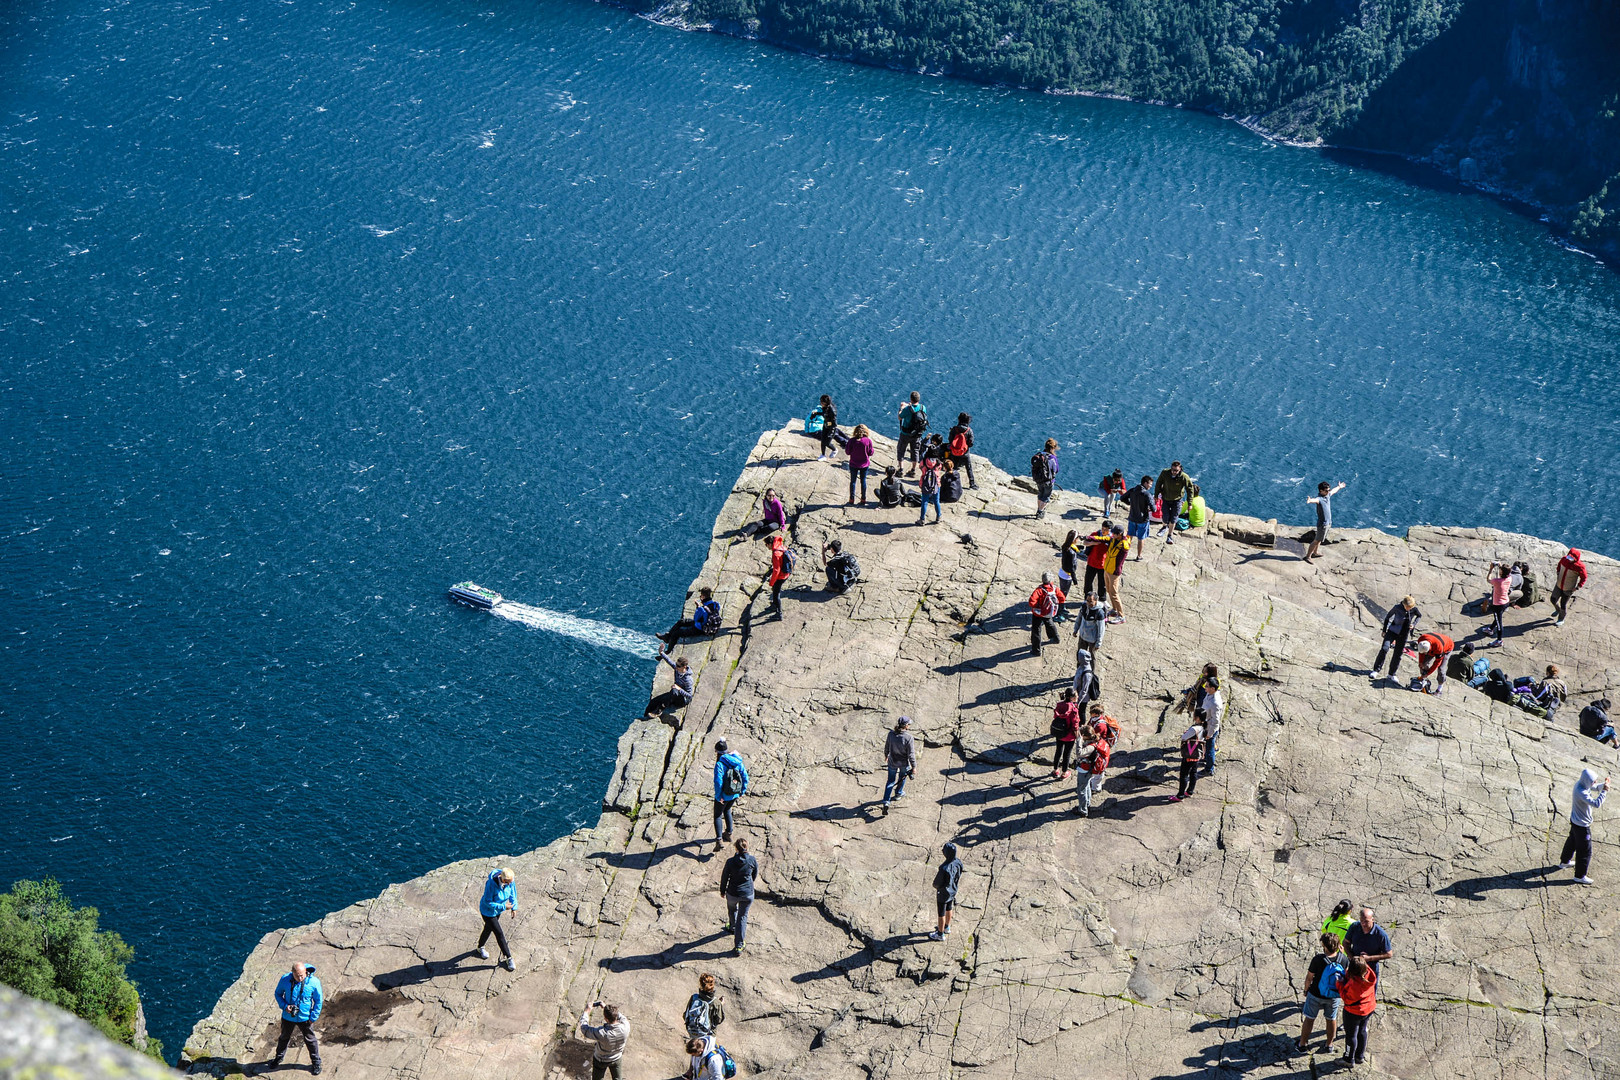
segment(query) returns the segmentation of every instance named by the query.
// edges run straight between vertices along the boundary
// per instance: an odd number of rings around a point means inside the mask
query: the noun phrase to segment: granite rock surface
[[[1491,530],[1413,527],[1406,537],[1343,529],[1315,564],[1301,562],[1298,527],[1224,515],[1170,545],[1152,540],[1121,582],[1126,622],[1109,628],[1099,653],[1105,704],[1124,730],[1092,817],[1074,817],[1075,782],[1053,780],[1049,712],[1073,673],[1074,638],[1031,656],[1026,601],[1068,530],[1095,526],[1098,500],[1062,490],[1039,521],[1030,484],[976,459],[979,483],[936,524],[916,525],[916,510],[847,506],[847,475],[792,426],[762,436],[718,518],[697,586],[712,585],[725,606],[725,633],[681,646],[699,677],[685,714],[628,722],[599,823],[540,849],[447,866],[306,926],[267,935],[185,1050],[192,1070],[228,1074],[268,1058],[276,1025],[273,984],[294,959],[318,964],[327,993],[325,1064],[332,1077],[446,1080],[589,1075],[589,1048],[570,1034],[580,1010],[597,999],[620,1003],[631,1024],[628,1077],[676,1077],[686,1070],[681,1012],[701,970],[716,973],[730,1014],[719,1034],[745,1074],[838,1078],[1303,1076],[1338,1070],[1337,1052],[1294,1053],[1303,978],[1320,922],[1340,897],[1373,906],[1394,939],[1362,1076],[1449,1077],[1620,1077],[1614,910],[1620,866],[1605,808],[1597,819],[1596,886],[1576,886],[1558,863],[1573,782],[1586,764],[1609,773],[1615,752],[1575,732],[1577,708],[1618,681],[1619,574],[1600,556],[1564,627],[1553,628],[1548,606],[1509,610],[1507,644],[1485,652],[1512,676],[1560,664],[1573,699],[1549,722],[1453,683],[1438,697],[1415,693],[1368,677],[1383,613],[1410,592],[1433,630],[1474,641],[1488,561],[1527,558],[1547,582],[1562,545]],[[762,867],[746,952],[731,956],[711,820],[713,743],[722,736],[745,757],[753,780],[737,819]],[[1217,770],[1190,799],[1174,805],[1179,696],[1209,661],[1231,674]],[[767,484],[785,495],[801,560],[780,619],[765,617],[767,548],[751,536]],[[516,973],[472,955],[482,879],[497,864],[517,872],[521,905],[511,927]],[[918,774],[889,816],[880,815],[884,736],[899,714],[915,718]],[[952,935],[931,943],[939,847],[954,839],[967,865]],[[818,552],[835,535],[860,558],[863,580],[842,596],[825,591]]]
[[[177,1080],[178,1074],[156,1060],[111,1039],[85,1021],[57,1007],[0,984],[0,1080]]]

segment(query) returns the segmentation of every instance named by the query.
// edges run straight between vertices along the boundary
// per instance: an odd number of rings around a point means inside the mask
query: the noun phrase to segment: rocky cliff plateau
[[[1507,646],[1488,652],[1512,676],[1562,664],[1573,701],[1550,723],[1454,684],[1433,698],[1367,678],[1383,611],[1411,592],[1433,627],[1464,641],[1480,624],[1461,610],[1481,595],[1488,560],[1523,556],[1547,572],[1562,546],[1490,530],[1414,527],[1406,537],[1345,529],[1313,565],[1269,523],[1225,515],[1170,547],[1153,541],[1121,582],[1127,622],[1110,628],[1100,652],[1105,703],[1124,728],[1098,811],[1073,818],[1074,783],[1051,780],[1050,708],[1073,671],[1072,640],[1030,657],[1025,601],[1067,530],[1096,522],[1096,499],[1060,491],[1046,520],[1034,520],[1031,485],[976,460],[980,483],[936,525],[916,526],[913,510],[846,507],[847,477],[791,425],[761,438],[717,519],[708,556],[693,584],[714,586],[726,609],[722,636],[682,644],[699,677],[684,716],[628,722],[598,824],[536,850],[449,865],[303,927],[268,934],[184,1051],[192,1072],[233,1073],[269,1057],[276,1024],[273,984],[294,959],[318,964],[327,992],[325,1065],[335,1080],[397,1076],[446,1080],[588,1075],[588,1048],[569,1035],[578,1011],[597,998],[621,1004],[631,1022],[628,1077],[677,1077],[686,1069],[681,1011],[702,969],[717,974],[731,1014],[720,1034],[745,1075],[837,1078],[1311,1076],[1344,1069],[1334,1056],[1293,1054],[1302,981],[1318,925],[1340,896],[1373,906],[1394,937],[1363,1075],[1449,1078],[1620,1077],[1614,910],[1620,866],[1604,808],[1591,887],[1556,869],[1572,783],[1586,762],[1607,773],[1615,752],[1574,732],[1577,709],[1615,679],[1620,577],[1612,560],[1591,557],[1592,581],[1556,630],[1546,608],[1510,609]],[[721,736],[745,756],[754,782],[737,818],[762,866],[747,952],[731,957],[711,824],[712,743]],[[1190,801],[1172,805],[1180,718],[1171,705],[1206,660],[1232,674],[1219,768]],[[767,484],[785,495],[802,560],[780,620],[760,618],[766,549],[746,532]],[[496,864],[516,870],[515,974],[472,956],[483,877]],[[899,714],[915,717],[920,765],[909,792],[888,817],[878,817],[884,735]],[[966,869],[953,935],[933,944],[932,875],[944,841],[961,843]],[[835,534],[861,559],[864,580],[844,596],[825,592],[815,553]]]

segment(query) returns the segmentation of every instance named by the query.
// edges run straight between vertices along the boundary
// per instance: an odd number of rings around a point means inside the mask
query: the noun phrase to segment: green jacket
[[[1161,472],[1155,485],[1154,494],[1166,500],[1180,500],[1184,498],[1192,482],[1184,470],[1180,475],[1175,475],[1167,468]]]

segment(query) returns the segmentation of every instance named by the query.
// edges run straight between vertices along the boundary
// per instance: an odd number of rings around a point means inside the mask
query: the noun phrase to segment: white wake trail
[[[660,651],[660,642],[652,636],[611,624],[524,604],[503,601],[490,609],[493,614],[529,627],[548,631],[577,639],[593,645],[620,650],[645,659],[655,659]]]

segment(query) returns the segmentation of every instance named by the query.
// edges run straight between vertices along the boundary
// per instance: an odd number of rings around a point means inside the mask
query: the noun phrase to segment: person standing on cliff
[[[819,407],[823,423],[820,433],[820,455],[818,461],[831,461],[837,452],[834,448],[837,437],[837,422],[836,409],[830,396],[825,394],[820,396]]]
[[[1348,485],[1342,481],[1335,486],[1324,480],[1318,484],[1318,495],[1306,499],[1308,504],[1314,504],[1316,509],[1316,526],[1309,549],[1304,556],[1304,561],[1310,562],[1317,556],[1321,544],[1325,542],[1332,523],[1331,498]]]
[[[724,842],[731,839],[734,825],[733,816],[734,803],[748,790],[749,778],[744,762],[740,755],[729,751],[726,739],[720,739],[714,744],[717,758],[713,773],[714,801],[715,851],[720,851]]]
[[[863,507],[867,501],[867,481],[874,450],[869,430],[863,423],[855,427],[849,440],[845,443],[844,448],[847,455],[850,481],[848,505],[855,505],[856,498],[857,480],[859,481],[860,503]]]
[[[1510,564],[1493,562],[1487,570],[1487,579],[1491,590],[1487,608],[1492,616],[1492,623],[1482,630],[1494,635],[1493,646],[1502,646],[1504,633],[1503,615],[1510,602],[1510,596],[1512,588],[1513,571]]]
[[[1064,599],[1064,594],[1056,588],[1050,573],[1043,573],[1041,585],[1032,593],[1028,602],[1031,612],[1031,650],[1038,658],[1042,651],[1041,635],[1043,628],[1049,643],[1057,643],[1060,639],[1054,620]]]
[[[1183,732],[1180,741],[1180,755],[1181,763],[1178,793],[1170,797],[1169,801],[1178,802],[1194,795],[1203,753],[1205,730],[1201,724],[1195,722]]]
[[[1145,542],[1151,530],[1151,517],[1154,507],[1154,498],[1151,488],[1152,480],[1151,476],[1143,475],[1139,484],[1125,493],[1128,507],[1127,522],[1127,535],[1136,542],[1136,559],[1140,561]]]
[[[897,442],[897,467],[904,468],[906,454],[909,448],[912,456],[912,465],[905,475],[915,476],[920,455],[921,439],[928,426],[926,408],[920,403],[920,392],[912,391],[909,396],[909,401],[901,405],[898,412],[898,420],[900,432]]]
[[[595,1002],[583,1012],[579,1019],[578,1030],[581,1037],[593,1044],[592,1063],[592,1080],[603,1080],[604,1074],[611,1073],[613,1080],[622,1080],[622,1058],[628,1040],[629,1024],[616,1005]],[[591,1011],[598,1006],[602,1009],[604,1024],[597,1026],[590,1025]]]
[[[1080,733],[1081,717],[1076,690],[1072,687],[1064,690],[1061,699],[1054,708],[1051,729],[1054,739],[1054,766],[1051,776],[1061,781],[1069,776],[1073,752]]]
[[[956,843],[946,843],[943,847],[944,861],[937,871],[934,881],[936,892],[937,924],[935,931],[929,934],[929,940],[939,941],[948,935],[963,866]]]
[[[1382,961],[1389,959],[1392,955],[1392,941],[1387,931],[1376,923],[1374,911],[1368,906],[1360,909],[1358,921],[1350,926],[1344,937],[1344,947],[1348,956],[1362,958],[1377,972]]]
[[[1124,564],[1128,557],[1130,548],[1130,542],[1121,526],[1115,525],[1112,530],[1110,542],[1104,558],[1104,579],[1108,596],[1110,613],[1107,620],[1111,624],[1123,623],[1125,618],[1119,600],[1119,582],[1124,572]]]
[[[1592,851],[1591,834],[1593,811],[1601,806],[1606,796],[1610,782],[1607,776],[1599,780],[1594,770],[1588,768],[1583,770],[1575,786],[1570,817],[1570,830],[1561,854],[1561,868],[1573,867],[1576,874],[1575,883],[1592,884],[1594,880],[1588,875]]]
[[[1173,461],[1169,467],[1161,472],[1155,485],[1153,494],[1162,499],[1161,523],[1166,543],[1173,543],[1182,500],[1187,494],[1191,481],[1183,471],[1181,461]]]
[[[770,568],[766,576],[770,589],[771,600],[766,610],[767,614],[775,614],[779,619],[782,615],[781,596],[782,587],[791,574],[790,558],[787,552],[785,537],[780,533],[773,533],[769,538],[771,557]]]
[[[480,959],[489,959],[485,945],[489,937],[493,935],[503,956],[501,963],[508,971],[515,971],[515,963],[500,921],[501,915],[507,911],[515,911],[516,894],[515,885],[515,876],[510,869],[498,868],[491,871],[487,878],[480,904],[480,912],[483,923],[483,930],[478,940],[477,953]]]
[[[1574,598],[1574,594],[1588,582],[1588,572],[1579,549],[1569,549],[1567,554],[1557,564],[1553,580],[1554,586],[1549,598],[1555,613],[1555,626],[1562,626],[1567,615],[1568,604]]]
[[[961,412],[956,423],[950,430],[947,439],[947,447],[951,462],[956,470],[965,472],[970,488],[976,489],[977,485],[969,452],[975,443],[971,425],[972,418],[967,412]]]
[[[281,977],[273,996],[280,1009],[280,1030],[272,1067],[279,1067],[283,1065],[288,1044],[295,1029],[301,1035],[309,1053],[312,1074],[319,1075],[323,1070],[319,1037],[312,1026],[320,1017],[323,1006],[322,988],[313,965],[293,963],[288,974]]]
[[[884,816],[888,815],[892,799],[903,797],[907,778],[914,776],[916,761],[914,738],[910,731],[911,719],[902,715],[887,736],[885,750],[887,777],[881,807]]]
[[[734,954],[741,954],[745,947],[748,913],[755,896],[755,883],[758,873],[758,861],[749,853],[747,839],[739,839],[735,841],[735,853],[724,866],[721,877],[720,887],[726,903],[728,915],[727,928],[734,934]]]
[[[1058,459],[1058,444],[1055,439],[1047,438],[1041,450],[1031,457],[1031,477],[1037,488],[1037,497],[1035,517],[1042,520],[1045,516],[1047,504],[1051,499],[1056,486],[1059,466]]]
[[[1094,721],[1084,729],[1083,737],[1087,743],[1086,748],[1077,755],[1077,791],[1078,803],[1073,812],[1082,817],[1088,817],[1096,794],[1102,787],[1104,774],[1111,758],[1112,746],[1105,736],[1106,729]],[[1094,704],[1091,708],[1093,718],[1101,718],[1103,711],[1101,704]]]
[[[1394,652],[1387,675],[1392,679],[1396,677],[1409,637],[1416,628],[1422,617],[1413,597],[1409,595],[1403,598],[1400,604],[1390,610],[1383,621],[1381,646],[1369,673],[1375,680],[1378,676],[1387,653]]]

